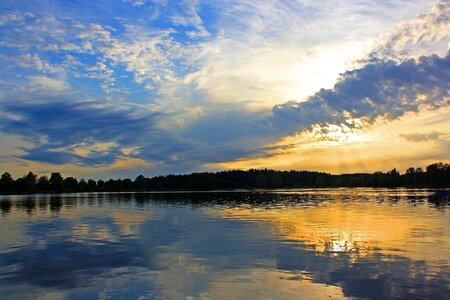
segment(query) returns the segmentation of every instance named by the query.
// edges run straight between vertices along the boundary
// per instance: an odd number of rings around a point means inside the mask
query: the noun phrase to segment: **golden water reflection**
[[[263,222],[270,224],[273,235],[290,242],[306,245],[318,253],[334,255],[345,254],[352,260],[363,259],[377,252],[381,252],[387,256],[392,254],[406,256],[415,260],[423,260],[439,262],[447,262],[450,249],[449,220],[445,214],[434,214],[430,219],[430,208],[424,204],[415,206],[408,203],[389,204],[358,201],[346,202],[336,200],[315,206],[307,206],[285,207],[277,209],[253,208],[244,207],[224,209],[212,212],[217,216],[229,219]]]

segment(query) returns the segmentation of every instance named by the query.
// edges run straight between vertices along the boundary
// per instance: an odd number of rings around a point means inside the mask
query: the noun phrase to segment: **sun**
[[[355,129],[345,125],[338,125],[328,124],[324,126],[320,125],[314,125],[311,130],[309,134],[311,138],[319,143],[329,145],[343,144],[347,144],[359,141],[362,139],[362,136],[358,129]]]

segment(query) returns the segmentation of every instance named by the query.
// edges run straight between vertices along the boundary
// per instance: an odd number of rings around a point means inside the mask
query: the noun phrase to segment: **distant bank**
[[[49,177],[44,175],[40,177],[31,172],[15,180],[7,171],[0,177],[0,193],[6,194],[11,193],[50,193],[73,192],[104,192],[192,190],[238,189],[273,188],[340,187],[424,187],[443,188],[450,187],[450,164],[439,162],[429,165],[425,169],[409,167],[402,175],[395,168],[388,172],[362,173],[333,175],[328,173],[308,171],[280,171],[267,169],[233,170],[228,171],[195,173],[184,175],[170,175],[151,177],[151,178],[140,175],[133,180],[129,179],[92,180],[78,179],[71,177],[64,178],[60,173],[52,173]]]

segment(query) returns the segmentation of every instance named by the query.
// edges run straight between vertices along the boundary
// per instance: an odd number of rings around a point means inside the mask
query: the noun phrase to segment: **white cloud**
[[[274,105],[290,100],[296,100],[301,101],[314,92],[321,88],[331,87],[339,74],[349,66],[356,55],[363,55],[366,44],[357,42],[318,46],[307,49],[300,48],[296,45],[276,44],[265,44],[258,46],[254,46],[228,39],[218,40],[203,48],[201,67],[199,71],[189,74],[186,78],[187,82],[193,82],[196,88],[205,93],[206,101],[212,103],[228,103],[232,102],[243,103],[249,108],[269,108]]]
[[[5,13],[0,15],[0,26],[3,26],[8,23],[13,22],[17,22],[25,20],[23,19],[29,14],[23,14],[16,12],[11,12],[9,13]]]
[[[64,60],[62,64],[63,67],[66,68],[75,68],[83,65],[77,58],[72,55],[68,54],[70,55],[66,55]]]
[[[171,20],[174,25],[184,26],[186,27],[191,26],[195,28],[195,30],[188,31],[186,34],[191,38],[204,38],[210,36],[210,34],[205,28],[202,20],[197,11],[198,10],[199,2],[198,0],[184,0],[182,3],[183,8],[181,13],[177,13],[172,16]]]
[[[101,86],[104,91],[108,93],[120,90],[116,88],[116,80],[113,75],[114,75],[113,69],[109,68],[104,62],[99,61],[93,66],[85,66],[84,71],[78,73],[80,77],[93,78],[102,80]]]
[[[41,59],[38,54],[27,54],[20,56],[16,57],[13,59],[16,64],[21,67],[26,68],[32,68],[44,73],[54,73],[63,72],[62,68],[58,66],[52,65],[45,60]]]
[[[7,32],[2,40],[2,45],[28,51],[35,49],[42,51],[49,51],[55,53],[66,53],[66,59],[61,66],[69,64],[72,69],[80,68],[83,61],[79,59],[78,53],[95,55],[96,63],[95,70],[90,67],[86,68],[87,73],[82,75],[82,70],[78,69],[76,75],[80,77],[98,78],[103,80],[102,87],[106,92],[117,91],[114,86],[116,81],[113,77],[114,69],[122,67],[133,74],[136,83],[151,86],[158,87],[162,82],[173,82],[177,78],[178,67],[174,60],[180,61],[186,57],[190,47],[185,47],[170,36],[172,29],[156,30],[136,25],[125,25],[126,31],[121,37],[113,36],[115,29],[108,26],[92,23],[83,23],[65,18],[58,18],[53,16],[43,15],[26,21],[22,18],[14,34]],[[47,73],[55,72],[57,67],[44,62],[37,54],[27,54],[15,60],[21,67],[33,67]],[[103,69],[97,69],[101,65]]]
[[[69,84],[64,80],[45,76],[31,76],[27,78],[29,83],[26,89],[29,91],[39,92],[46,93],[50,92],[57,93],[61,92],[68,91],[70,88]]]
[[[440,55],[445,55],[449,49],[450,37],[450,2],[446,1],[440,1],[427,13],[421,14],[412,19],[404,22],[398,26],[392,31],[384,42],[376,49],[372,55],[377,57],[398,58],[407,57],[413,55],[427,55],[431,53],[437,53]]]
[[[172,70],[173,64],[169,58],[165,54],[164,46],[171,47],[171,41],[163,39],[159,37],[155,37],[142,41],[137,41],[129,43],[122,42],[117,40],[110,44],[102,48],[105,58],[115,63],[124,64],[127,71],[133,72],[135,81],[140,84],[149,81],[157,84],[174,75],[174,71]]]
[[[225,3],[215,4],[208,3],[219,15],[214,26],[217,32],[214,36],[198,44],[189,60],[193,62],[195,70],[187,75],[184,80],[161,88],[161,103],[168,103],[167,99],[172,99],[171,105],[197,105],[201,102],[211,104],[235,103],[249,109],[266,109],[289,100],[302,101],[319,89],[332,87],[341,73],[357,66],[357,60],[366,57],[379,35],[394,26],[401,18],[414,16],[426,6],[426,0],[406,4],[394,3],[374,5],[368,2],[328,1],[260,1],[232,0]],[[176,15],[171,19],[180,25],[195,24],[194,20]]]
[[[158,28],[142,24],[141,19],[135,22],[122,20],[125,31],[119,34],[110,26],[92,23],[83,23],[67,18],[45,15],[19,19],[19,25],[14,35],[6,34],[2,44],[25,50],[36,49],[65,53],[73,57],[80,53],[92,55],[97,61],[106,65],[110,72],[97,77],[103,76],[103,87],[106,92],[116,89],[113,85],[115,69],[123,67],[133,75],[135,81],[154,94],[161,96],[160,102],[177,103],[180,111],[189,106],[208,103],[245,103],[247,109],[264,108],[290,100],[301,101],[320,88],[331,87],[340,73],[354,66],[353,60],[364,57],[376,35],[396,23],[399,18],[419,11],[425,1],[419,1],[405,5],[395,15],[391,11],[395,8],[401,8],[399,3],[372,6],[365,2],[359,3],[327,1],[319,3],[312,1],[262,1],[232,0],[225,3],[206,3],[194,0],[181,1],[176,11],[167,10],[167,17],[175,28],[183,27],[191,41],[181,41],[174,37],[178,32],[173,28]],[[217,31],[213,34],[206,30],[201,15],[202,9],[212,10],[218,16],[210,25]],[[128,1],[134,5],[144,5],[147,1]],[[151,3],[162,7],[166,5],[165,1],[155,1]],[[188,98],[182,90],[195,90],[189,94],[196,98]]]
[[[147,0],[122,0],[126,3],[130,3],[133,6],[142,6],[146,4]]]

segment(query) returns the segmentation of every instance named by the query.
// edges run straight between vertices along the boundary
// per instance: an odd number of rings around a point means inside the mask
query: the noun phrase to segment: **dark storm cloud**
[[[158,125],[161,120],[170,116],[133,107],[101,101],[76,101],[68,96],[62,96],[58,98],[51,96],[46,97],[30,95],[35,100],[31,101],[20,100],[14,101],[5,101],[0,104],[0,109],[6,117],[0,120],[0,128],[2,132],[19,136],[32,143],[32,148],[21,148],[26,153],[15,156],[26,160],[56,164],[73,163],[87,166],[110,165],[120,156],[124,155],[122,149],[130,146],[137,149],[127,156],[165,164],[172,170],[181,171],[185,169],[192,169],[206,162],[219,161],[251,154],[255,152],[256,146],[252,143],[243,144],[238,141],[232,142],[231,136],[223,136],[222,131],[228,132],[225,126],[221,132],[213,131],[211,136],[202,135],[203,131],[196,127],[183,135],[175,135],[163,129]],[[98,143],[112,143],[106,149],[100,150],[94,146]],[[80,155],[75,149],[89,149],[88,155]],[[206,123],[202,129],[211,129]],[[234,140],[242,138],[242,134]]]
[[[417,111],[421,108],[426,107],[436,109],[450,104],[449,96],[450,80],[450,55],[443,57],[433,55],[427,57],[423,56],[416,60],[411,59],[398,63],[390,60],[386,61],[382,60],[374,61],[361,68],[346,72],[342,74],[333,89],[322,89],[303,103],[291,102],[275,106],[272,110],[272,115],[265,119],[267,125],[273,130],[283,135],[291,134],[297,131],[310,129],[312,125],[344,125],[350,127],[355,127],[351,119],[360,119],[364,125],[369,125],[379,118],[391,120],[401,117],[408,112]]]
[[[119,107],[112,104],[100,101],[74,101],[70,99],[59,100],[53,99],[45,99],[41,101],[30,102],[18,101],[1,102],[1,109],[7,117],[0,121],[1,130],[6,133],[20,135],[35,145],[31,148],[24,149],[27,153],[20,158],[36,161],[54,163],[77,163],[86,165],[107,164],[112,163],[121,152],[120,147],[138,146],[143,139],[153,150],[155,160],[166,159],[171,152],[163,143],[154,143],[164,139],[167,144],[175,143],[168,133],[155,127],[155,119],[159,114],[152,112],[143,113],[134,109]],[[99,142],[107,143],[115,142],[110,148],[104,151],[92,151],[88,157],[77,155],[72,150],[80,145],[88,147]]]

